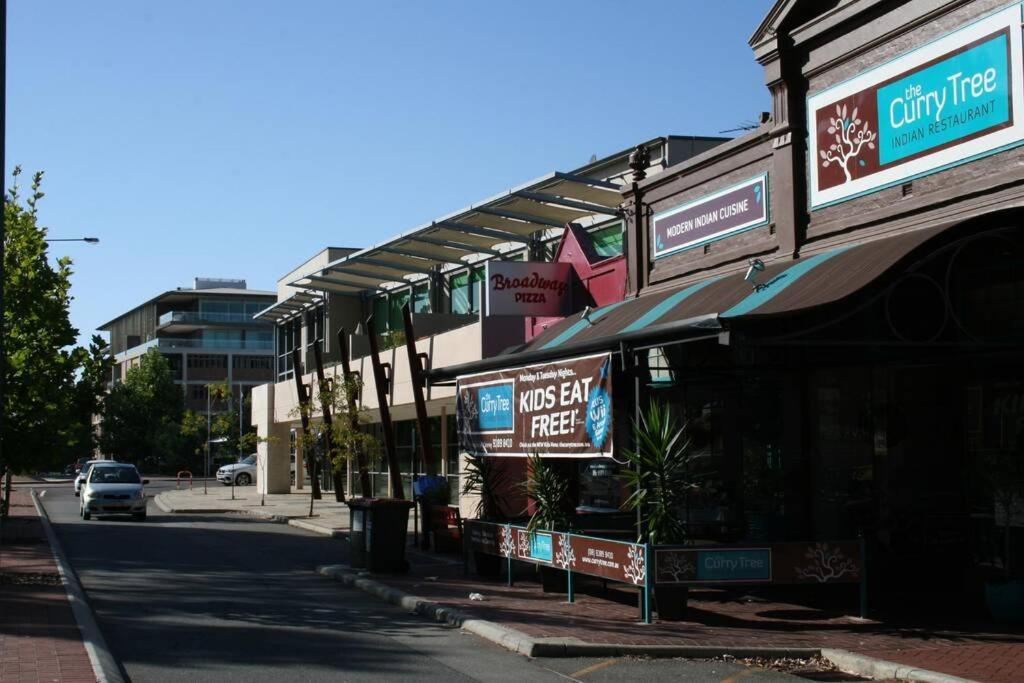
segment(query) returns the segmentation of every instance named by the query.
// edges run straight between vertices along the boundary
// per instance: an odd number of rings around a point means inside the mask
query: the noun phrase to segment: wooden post
[[[299,349],[292,350],[293,364],[293,373],[299,401],[301,422],[304,436],[303,442],[307,445],[311,443],[310,437],[309,418],[310,401],[304,384],[302,380],[303,368]],[[304,445],[303,449],[311,482],[311,500],[318,500],[322,498],[317,473],[315,448],[313,453],[307,453]],[[297,467],[296,479],[301,475]]]
[[[429,476],[437,475],[437,469],[431,460],[432,435],[424,397],[425,386],[424,369],[426,354],[417,354],[414,331],[412,322],[410,305],[408,303],[402,308],[405,338],[410,370],[410,376],[417,418],[417,427],[419,434],[419,448],[423,471]]]
[[[331,404],[331,388],[324,375],[322,356],[319,342],[314,342],[313,347],[316,370],[323,421],[325,429],[324,440],[327,461],[330,467],[335,490],[336,502],[345,502],[344,485],[344,477],[341,471],[336,469],[333,457],[335,450]]]
[[[352,372],[350,364],[350,352],[347,334],[344,328],[340,328],[338,332],[338,340],[344,380],[349,388],[353,385],[349,383],[357,376]],[[359,473],[361,493],[363,497],[372,497],[373,493],[368,468],[367,458],[363,450],[359,448],[356,457]],[[359,429],[357,408],[356,403],[357,397],[346,390],[348,414],[351,428],[355,431]]]
[[[379,356],[379,349],[375,327],[372,315],[365,320],[370,347],[376,390],[378,400],[385,450],[389,471],[391,497],[404,500],[404,494],[397,454],[389,407],[389,373],[385,371],[385,364],[390,371],[390,365],[381,363]]]

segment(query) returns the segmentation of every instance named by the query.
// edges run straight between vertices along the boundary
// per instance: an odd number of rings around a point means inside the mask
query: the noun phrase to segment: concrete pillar
[[[287,423],[274,423],[274,383],[269,383],[253,388],[251,395],[252,413],[252,425],[256,427],[260,440],[257,447],[257,493],[290,493],[289,444],[289,427]]]

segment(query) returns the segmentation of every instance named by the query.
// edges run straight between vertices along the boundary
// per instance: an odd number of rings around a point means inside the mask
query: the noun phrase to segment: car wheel
[[[243,472],[237,475],[235,479],[235,484],[239,486],[246,486],[252,483],[251,475]]]
[[[82,518],[87,521],[91,519],[91,513],[83,508],[82,514]]]

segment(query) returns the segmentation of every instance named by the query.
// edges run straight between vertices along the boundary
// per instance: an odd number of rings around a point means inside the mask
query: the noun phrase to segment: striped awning
[[[635,343],[669,336],[681,338],[727,329],[738,322],[803,311],[836,302],[864,288],[928,240],[949,227],[944,225],[861,243],[839,246],[793,260],[779,260],[767,265],[756,279],[757,288],[744,279],[743,273],[732,273],[610,304],[588,312],[574,314],[552,325],[528,343],[498,356],[465,366],[440,368],[431,372],[431,380],[449,379],[462,374],[515,364],[565,357],[601,350],[613,350],[623,342]]]

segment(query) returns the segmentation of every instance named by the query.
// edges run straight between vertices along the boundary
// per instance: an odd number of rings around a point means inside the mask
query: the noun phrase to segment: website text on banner
[[[567,457],[585,457],[612,456],[612,412],[611,357],[609,353],[459,377],[457,383],[457,409],[460,447],[463,451],[480,455],[507,456],[524,456],[536,453],[544,456]]]

